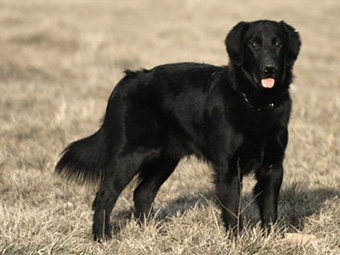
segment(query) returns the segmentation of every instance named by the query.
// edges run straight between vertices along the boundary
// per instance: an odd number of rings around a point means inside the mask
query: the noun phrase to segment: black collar
[[[242,96],[248,107],[253,110],[260,112],[261,111],[271,111],[275,108],[275,104],[272,102],[267,105],[262,106],[258,107],[253,105],[249,100],[246,94],[245,93],[241,93]]]
[[[275,106],[274,102],[269,103],[266,105],[261,106],[257,106],[251,103],[249,99],[245,93],[243,92],[241,92],[241,94],[244,100],[250,109],[254,110],[258,112],[263,111],[272,111],[275,107]],[[254,83],[253,82],[253,80],[249,73],[242,67],[241,66],[241,70],[245,76],[248,80],[248,82]]]

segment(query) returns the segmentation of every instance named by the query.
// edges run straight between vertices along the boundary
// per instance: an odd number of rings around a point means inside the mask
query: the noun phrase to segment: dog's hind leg
[[[108,163],[105,170],[105,174],[102,181],[93,204],[94,213],[93,224],[93,236],[96,241],[102,241],[111,238],[110,221],[110,215],[118,197],[121,192],[137,173],[141,165],[151,157],[152,157],[152,151],[147,153],[136,153],[126,154],[120,157],[114,157],[111,162]]]
[[[136,215],[139,220],[145,220],[151,212],[153,202],[161,185],[165,182],[172,173],[176,167],[180,159],[173,159],[163,155],[149,163],[144,165],[140,173],[140,177],[141,181],[137,187],[134,192],[134,200]]]

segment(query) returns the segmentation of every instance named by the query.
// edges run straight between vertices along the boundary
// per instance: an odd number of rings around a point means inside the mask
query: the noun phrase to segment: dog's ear
[[[296,60],[300,50],[301,43],[300,36],[296,29],[289,25],[283,21],[281,21],[280,24],[285,34],[286,40],[286,50],[285,63],[288,65],[293,65]]]
[[[232,28],[232,29],[228,34],[225,40],[225,43],[228,54],[231,62],[238,66],[242,65],[243,63],[243,37],[245,33],[249,26],[249,23],[245,22],[240,22]]]

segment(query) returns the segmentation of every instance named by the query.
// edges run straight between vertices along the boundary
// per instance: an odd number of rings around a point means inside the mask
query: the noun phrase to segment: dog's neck
[[[241,95],[244,101],[250,109],[260,112],[261,111],[270,111],[274,110],[275,106],[274,102],[271,102],[266,105],[257,106],[251,103],[251,102],[248,98],[246,94],[247,93],[241,93]]]
[[[272,111],[279,106],[281,101],[288,93],[288,89],[291,77],[284,77],[284,78],[277,87],[267,91],[265,90],[260,90],[257,88],[248,72],[241,67],[230,64],[229,67],[230,78],[232,79],[233,88],[236,93],[240,96],[242,100],[249,109],[259,112],[264,111]]]

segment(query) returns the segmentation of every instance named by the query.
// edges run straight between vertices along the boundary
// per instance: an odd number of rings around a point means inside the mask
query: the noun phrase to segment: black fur
[[[288,139],[288,132],[287,128],[291,109],[291,101],[288,90],[292,77],[292,68],[299,52],[301,42],[297,32],[284,22],[263,20],[254,22],[240,22],[230,32],[225,41],[230,60],[229,66],[216,66],[205,64],[189,63],[169,64],[156,67],[152,70],[126,71],[126,75],[117,85],[110,96],[102,126],[94,135],[72,143],[65,150],[55,170],[64,176],[84,182],[100,180],[100,186],[94,202],[94,214],[93,233],[96,240],[111,237],[109,218],[117,198],[123,189],[135,175],[139,174],[140,182],[134,193],[134,199],[137,216],[143,217],[148,214],[158,190],[174,170],[180,159],[185,156],[194,155],[210,163],[216,174],[215,178],[217,197],[221,204],[222,216],[226,228],[236,230],[242,227],[242,223],[237,221],[238,203],[240,195],[240,185],[242,176],[253,170],[258,181],[254,191],[259,208],[263,227],[267,228],[277,220],[278,197],[283,175],[282,163]],[[262,81],[266,78],[276,79],[273,88],[264,88]]]

